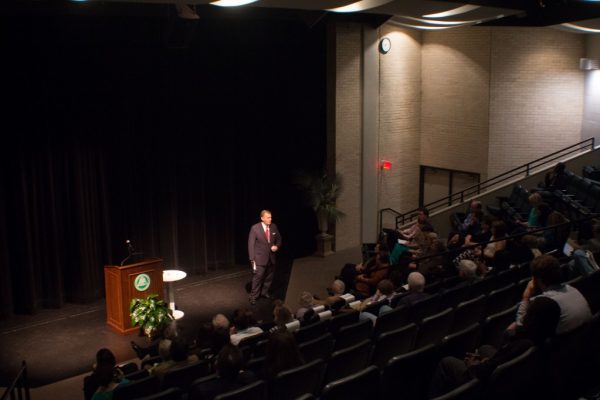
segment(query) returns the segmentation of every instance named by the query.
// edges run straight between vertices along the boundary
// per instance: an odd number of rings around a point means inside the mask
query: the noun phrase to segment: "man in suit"
[[[248,250],[250,262],[254,269],[254,274],[252,282],[252,287],[249,298],[250,304],[255,305],[259,296],[270,298],[269,291],[273,278],[276,261],[275,253],[279,250],[282,240],[276,225],[272,223],[272,216],[270,211],[266,210],[262,210],[260,214],[261,222],[253,225],[250,230],[248,241]]]

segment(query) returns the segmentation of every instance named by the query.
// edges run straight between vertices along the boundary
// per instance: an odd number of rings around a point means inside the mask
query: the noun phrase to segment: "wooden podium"
[[[132,326],[131,319],[129,313],[130,302],[134,298],[144,298],[151,294],[157,294],[162,300],[163,296],[163,281],[162,277],[163,269],[163,260],[158,258],[152,258],[133,264],[121,266],[107,265],[104,268],[107,320],[107,326],[118,333],[125,335],[138,331],[139,327]]]

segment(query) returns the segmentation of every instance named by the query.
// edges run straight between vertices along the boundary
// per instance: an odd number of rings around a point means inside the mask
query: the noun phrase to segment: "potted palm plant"
[[[336,201],[343,190],[341,174],[329,175],[324,171],[314,173],[303,173],[298,176],[296,182],[304,193],[307,201],[316,214],[319,232],[316,237],[318,250],[317,255],[325,256],[332,253],[332,247],[333,235],[328,233],[330,223],[337,221],[345,215],[342,211],[337,208]]]
[[[133,298],[130,304],[130,314],[133,326],[138,326],[142,329],[149,339],[152,339],[156,334],[161,332],[173,319],[173,317],[170,310],[165,302],[159,299],[157,294],[151,294],[146,298]]]

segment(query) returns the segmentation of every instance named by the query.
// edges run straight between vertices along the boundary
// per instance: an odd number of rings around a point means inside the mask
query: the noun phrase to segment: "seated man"
[[[260,327],[256,326],[256,322],[252,311],[246,308],[235,309],[230,330],[230,340],[232,344],[237,346],[242,339],[262,333],[263,331]]]
[[[474,378],[485,381],[499,365],[509,361],[522,354],[534,345],[541,345],[549,337],[553,335],[559,319],[560,311],[558,304],[549,298],[540,297],[531,303],[530,311],[526,316],[523,323],[509,340],[507,344],[497,350],[493,346],[487,345],[482,346],[474,353],[467,353],[464,361],[454,357],[445,357],[438,364],[430,385],[429,398],[439,397]]]
[[[429,297],[429,294],[425,293],[424,289],[426,282],[425,276],[419,272],[415,271],[410,273],[407,280],[408,288],[408,292],[401,298],[396,306],[398,307],[403,306],[411,306],[416,302],[423,299]]]
[[[333,304],[340,300],[342,295],[345,293],[345,283],[339,279],[335,279],[332,283],[328,289],[329,296],[323,300],[315,299],[314,302],[315,305],[323,305],[329,308]]]
[[[160,363],[150,369],[150,374],[159,376],[162,379],[167,372],[173,369],[182,367],[199,361],[199,358],[195,354],[190,355],[188,345],[181,338],[177,337],[171,340],[169,352],[170,359]]]
[[[415,237],[416,234],[420,232],[433,232],[435,231],[432,224],[429,219],[429,211],[425,208],[418,208],[417,222],[416,223],[405,229],[400,230],[399,233],[402,239],[409,240]]]
[[[567,284],[561,283],[561,273],[559,263],[557,259],[549,255],[542,255],[531,261],[532,278],[528,285],[524,291],[522,300],[517,311],[517,320],[508,328],[513,331],[517,326],[523,325],[524,317],[527,315],[530,302],[538,296],[533,297],[536,291],[541,292],[540,296],[548,297],[557,302],[560,308],[560,320],[556,329],[556,333],[560,334],[574,330],[591,319],[592,315],[589,305],[581,293],[575,288]]]

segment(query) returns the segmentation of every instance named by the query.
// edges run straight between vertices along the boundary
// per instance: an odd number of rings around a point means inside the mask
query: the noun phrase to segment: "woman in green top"
[[[96,370],[98,381],[100,385],[99,387],[92,397],[92,400],[111,400],[113,397],[113,392],[116,387],[121,384],[129,383],[128,379],[124,379],[122,373],[115,373],[115,369],[109,365],[103,364],[97,366]]]

